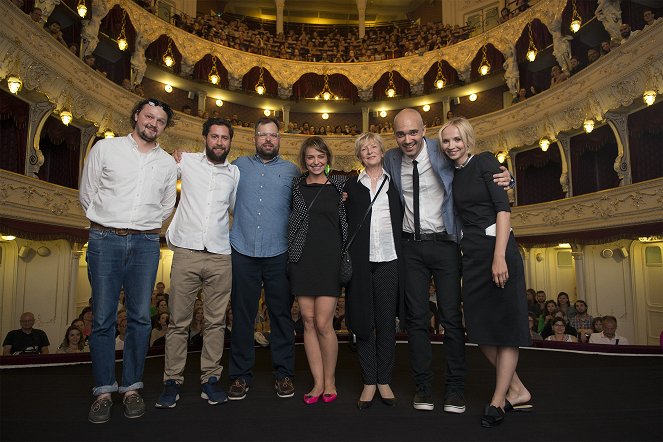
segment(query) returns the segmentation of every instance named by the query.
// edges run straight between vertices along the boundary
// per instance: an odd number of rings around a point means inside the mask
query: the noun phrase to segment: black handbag
[[[377,197],[382,189],[388,178],[386,174],[384,179],[363,216],[359,225],[343,249],[341,254],[341,258],[339,274],[339,279],[341,286],[347,286],[351,280],[353,271],[351,257],[349,251],[349,249],[358,232],[361,228],[365,219],[372,207]]]

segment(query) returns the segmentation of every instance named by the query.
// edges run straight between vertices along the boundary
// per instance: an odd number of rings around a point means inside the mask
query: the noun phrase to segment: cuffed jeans
[[[160,254],[159,234],[133,234],[122,236],[109,232],[90,229],[87,254],[88,274],[92,290],[93,308],[93,327],[90,339],[90,346],[94,383],[93,393],[96,397],[101,394],[117,391],[121,393],[143,388],[142,379],[151,330],[150,307],[151,295],[155,282]],[[115,378],[115,342],[118,300],[121,288],[124,288],[127,314],[127,327],[123,354],[122,381],[119,388]]]
[[[294,323],[291,316],[291,309],[293,301],[286,273],[287,257],[286,253],[272,257],[263,258],[246,256],[232,249],[232,289],[231,300],[233,319],[231,338],[231,353],[229,373],[230,379],[242,378],[250,385],[253,379],[252,369],[255,363],[254,326],[261,290],[264,287],[266,301],[270,323],[270,345],[274,377],[279,380],[285,377],[294,377]]]

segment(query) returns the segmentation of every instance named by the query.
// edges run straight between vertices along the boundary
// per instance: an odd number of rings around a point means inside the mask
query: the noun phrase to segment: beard
[[[137,132],[139,137],[143,140],[147,142],[155,142],[158,136],[158,132],[154,135],[150,135],[147,131],[146,127],[145,126],[142,130],[138,130]]]
[[[225,163],[228,154],[230,149],[228,149],[220,154],[215,154],[213,149],[208,146],[206,146],[206,156],[210,162],[217,164],[220,164]]]
[[[258,155],[261,159],[269,161],[270,160],[271,160],[277,156],[279,152],[279,146],[277,146],[273,144],[267,143],[262,144],[264,145],[256,146],[256,151]],[[262,147],[266,145],[274,147],[273,148],[271,152],[266,150]]]

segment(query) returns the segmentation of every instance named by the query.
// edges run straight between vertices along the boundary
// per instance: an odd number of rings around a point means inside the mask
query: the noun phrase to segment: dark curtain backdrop
[[[649,179],[658,178],[663,176],[663,103],[659,100],[655,104],[630,115],[628,119],[629,141],[630,157],[633,183],[641,182]]]
[[[166,52],[170,38],[163,33],[159,38],[150,44],[145,51],[146,58],[156,63],[165,67],[162,58]],[[171,47],[175,62],[170,69],[176,74],[180,74],[182,56],[174,41],[172,42]]]
[[[115,5],[103,19],[101,20],[100,31],[112,39],[117,40],[122,27],[123,10],[119,5]],[[125,33],[128,44],[128,48],[124,51],[131,55],[135,49],[136,32],[128,14],[125,16]]]
[[[571,169],[572,177],[573,195],[577,196],[616,187],[619,185],[619,178],[613,167],[618,152],[617,143],[611,128],[607,124],[595,129],[591,134],[582,133],[571,138],[570,145]]]
[[[526,88],[528,97],[532,95],[530,88],[533,86],[537,92],[548,89],[550,85],[550,69],[531,70],[532,63],[527,60],[526,55],[529,48],[529,30],[526,25],[516,43],[516,58],[518,63],[520,83],[520,87]],[[537,65],[541,57],[545,57],[553,49],[548,49],[552,44],[552,37],[546,26],[537,19],[532,20],[532,36],[538,52],[534,65]]]
[[[489,42],[486,46],[486,57],[491,67],[487,76],[491,76],[504,71],[503,64],[505,60],[504,55],[491,44]],[[483,49],[480,47],[471,64],[471,68],[470,81],[477,81],[483,78],[480,74],[478,70],[481,64],[483,57]]]
[[[0,143],[2,155],[0,155],[0,169],[4,169],[13,172],[21,174],[25,174],[25,162],[28,130],[29,114],[29,105],[11,94],[0,90]]]
[[[538,19],[534,19],[532,22],[532,38],[539,52],[552,45],[553,41],[552,36],[545,25]],[[516,58],[519,63],[524,62],[528,62],[526,55],[529,48],[529,27],[526,25],[516,43]]]
[[[293,85],[293,97],[297,100],[309,98],[313,98],[320,93],[324,86],[324,76],[313,73],[305,73]],[[355,103],[359,100],[358,91],[357,87],[345,76],[341,74],[330,74],[328,77],[328,83],[332,92],[341,98],[348,99]]]
[[[548,150],[544,152],[539,148],[529,150],[517,153],[515,157],[515,163],[517,182],[517,201],[518,205],[534,204],[556,200],[564,198],[562,187],[559,181],[562,171],[560,152],[556,145],[552,144]]]
[[[575,0],[577,11],[581,17],[583,27],[594,15],[598,4],[598,0]],[[569,35],[573,36],[573,32],[570,30],[570,26],[573,8],[572,1],[568,0],[565,8],[562,14],[562,19],[561,30],[564,35]]]
[[[255,93],[255,86],[258,81],[260,74],[260,66],[255,66],[244,75],[242,79],[242,89],[246,92],[250,92]],[[278,96],[278,83],[269,72],[268,70],[263,68],[263,78],[266,89],[265,95],[274,97]]]
[[[382,100],[388,98],[385,91],[388,87],[389,81],[389,72],[385,72],[373,86],[373,96],[375,100]],[[410,83],[400,75],[397,71],[393,71],[393,82],[397,91],[396,95],[400,97],[406,97],[410,96]]]
[[[207,54],[195,64],[192,76],[193,79],[202,81],[209,82],[208,77],[212,67],[212,55]],[[228,73],[227,69],[223,65],[217,57],[215,65],[221,81],[215,86],[227,89],[229,84]]]
[[[78,189],[78,182],[80,150],[80,130],[72,126],[64,126],[59,119],[53,117],[49,117],[42,130],[40,142],[40,149],[44,156],[44,163],[38,173],[39,178],[44,181],[70,188]]]
[[[429,93],[434,92],[438,90],[435,86],[435,81],[437,77],[438,69],[438,64],[434,63],[425,75],[424,78],[424,92]],[[445,88],[449,86],[454,85],[460,82],[457,71],[447,62],[443,59],[441,63],[442,67],[442,72],[446,80]]]

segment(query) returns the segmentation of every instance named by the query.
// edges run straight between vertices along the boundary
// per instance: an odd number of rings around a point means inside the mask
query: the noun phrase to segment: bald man
[[[402,232],[405,273],[405,322],[407,327],[413,375],[417,387],[412,406],[418,410],[432,411],[434,407],[432,388],[433,377],[431,368],[432,352],[428,328],[429,320],[428,287],[432,275],[437,289],[437,303],[440,309],[441,323],[445,331],[445,345],[447,360],[446,389],[444,400],[444,412],[461,413],[465,412],[464,384],[467,370],[465,360],[465,336],[462,321],[460,288],[461,268],[459,242],[461,235],[461,224],[454,211],[452,191],[454,164],[440,151],[437,138],[425,138],[426,130],[421,116],[415,109],[404,109],[394,118],[394,132],[398,148],[386,152],[384,165],[400,194],[404,209]],[[510,185],[512,176],[506,171],[494,176],[496,182],[505,187]]]
[[[48,354],[50,344],[47,336],[45,332],[41,330],[33,328],[35,321],[35,317],[33,313],[29,312],[24,312],[20,318],[20,329],[10,331],[3,342],[3,356],[14,355],[37,354]]]

